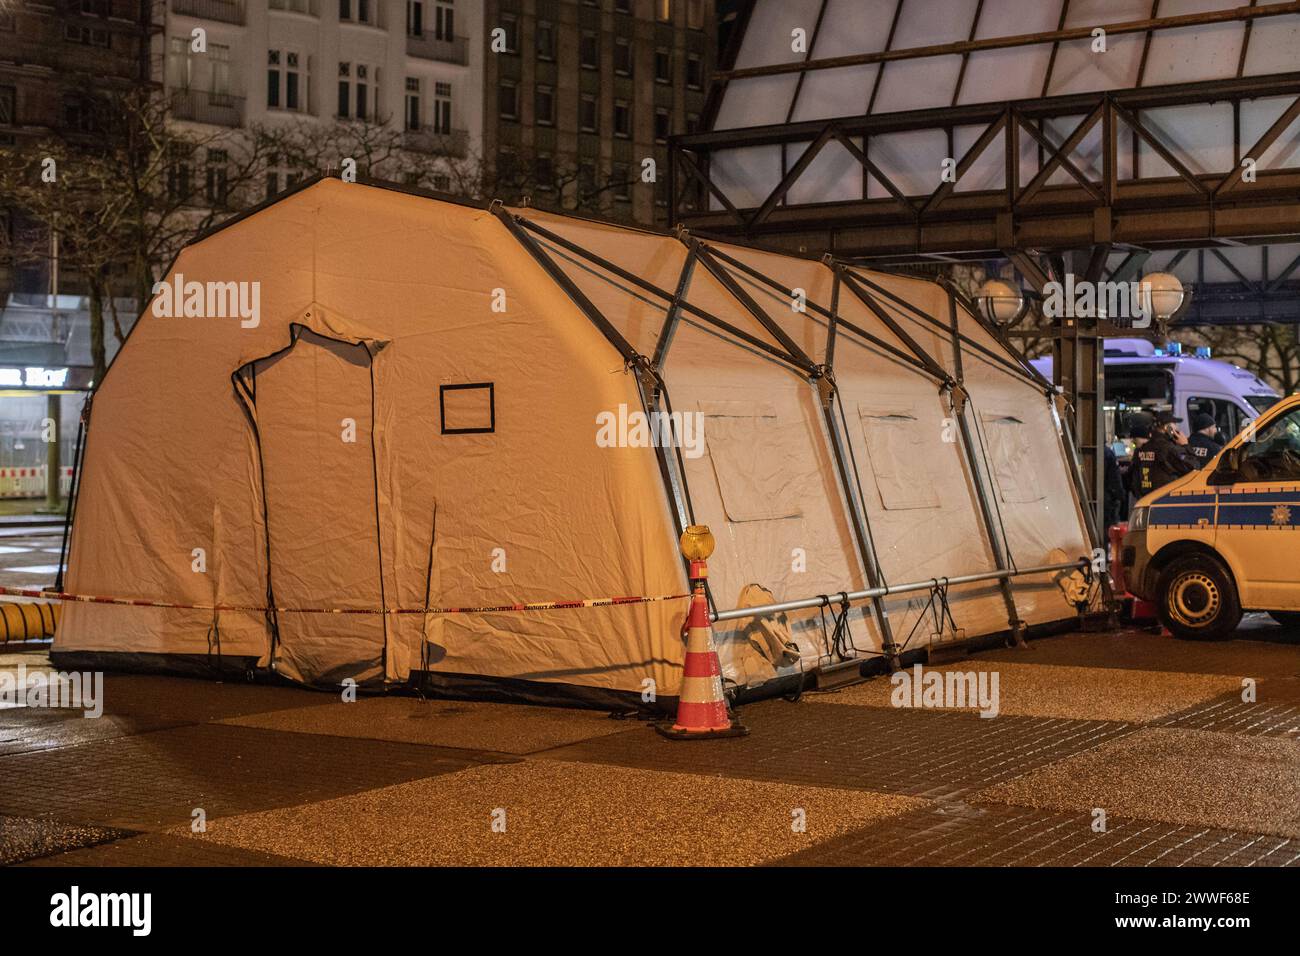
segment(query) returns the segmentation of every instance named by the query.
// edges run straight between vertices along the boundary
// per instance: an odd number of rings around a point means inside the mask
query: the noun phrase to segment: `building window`
[[[166,186],[169,202],[180,203],[188,201],[191,192],[192,170],[190,153],[184,145],[177,143],[168,148],[166,158]]]
[[[688,134],[698,132],[700,127],[700,116],[696,113],[687,113],[685,123],[685,129]]]
[[[0,30],[9,31],[15,30],[16,26],[16,18],[14,13],[7,10],[0,10]]]
[[[614,50],[614,69],[617,74],[628,76],[632,75],[632,66],[633,62],[631,44],[627,38],[616,38]]]
[[[65,27],[65,40],[76,43],[108,49],[111,44],[109,32],[105,29],[82,24],[68,23]]]
[[[623,138],[631,137],[631,104],[626,100],[614,100],[613,131],[615,136]]]
[[[500,117],[506,119],[517,119],[519,114],[518,85],[512,81],[502,81],[498,89],[498,109]]]
[[[448,82],[435,82],[434,87],[433,116],[433,128],[436,133],[446,135],[452,133],[452,111],[453,107],[452,92],[452,84]]]
[[[225,150],[209,149],[207,153],[207,161],[205,169],[205,198],[210,205],[217,206],[224,206],[228,198],[228,155]]]
[[[455,11],[452,0],[439,0],[435,7],[435,38],[439,40],[450,41],[455,39]]]
[[[617,200],[630,200],[629,166],[625,164],[614,164],[611,171],[610,184],[611,191]]]
[[[306,109],[306,97],[300,92],[306,88],[300,68],[300,58],[298,52],[285,50],[268,50],[268,71],[267,104],[268,108],[280,108],[293,111],[300,111]]]
[[[535,36],[535,44],[537,57],[541,60],[548,61],[553,61],[555,57],[556,46],[555,41],[555,29],[553,24],[547,21],[539,20],[536,25]]]
[[[192,60],[190,54],[190,40],[186,37],[171,37],[169,41],[169,47],[166,67],[168,88],[179,90],[188,90],[191,84],[192,76]]]
[[[271,9],[283,10],[315,16],[316,15],[313,5],[316,0],[270,0],[269,5]]]
[[[406,11],[406,25],[407,35],[413,37],[422,37],[424,33],[424,0],[407,0]]]
[[[579,203],[587,202],[597,194],[597,169],[589,162],[583,162],[578,169],[577,182],[577,196]]]
[[[212,93],[221,96],[228,96],[231,92],[230,47],[222,44],[210,43],[208,47],[208,53],[210,64],[210,89]]]
[[[540,85],[536,88],[535,99],[535,121],[538,125],[551,126],[555,124],[555,98],[553,86]]]
[[[631,13],[631,0],[615,0],[614,5],[615,11],[621,13]]]
[[[271,198],[277,194],[283,189],[287,190],[298,184],[301,178],[300,172],[292,169],[283,163],[280,156],[273,154],[268,159],[268,171],[266,175],[266,198]]]
[[[703,84],[703,66],[702,59],[697,55],[688,55],[686,66],[686,84],[689,88],[698,90],[702,88]]]
[[[377,5],[371,0],[339,0],[339,21],[344,21],[368,24],[375,24],[373,18]]]
[[[672,19],[672,0],[654,0],[655,6],[656,19],[662,22],[670,22]]]
[[[498,152],[496,164],[497,187],[513,187],[518,177],[518,159],[516,154],[510,150],[504,149]]]
[[[500,17],[500,27],[503,31],[505,48],[503,52],[516,55],[519,51],[518,39],[519,33],[517,16],[504,14]]]
[[[598,69],[600,64],[600,46],[598,34],[593,31],[583,31],[580,38],[579,51],[580,67],[587,69]]]
[[[540,155],[535,158],[534,169],[534,176],[537,188],[542,191],[553,191],[555,187],[555,174],[553,160],[549,155]]]
[[[411,131],[419,130],[421,126],[421,79],[416,77],[407,77],[405,81],[405,129]]]
[[[599,100],[594,94],[585,94],[580,97],[579,112],[579,124],[582,132],[599,132]]]
[[[17,124],[16,102],[17,104],[16,86],[0,86],[0,125],[8,126]]]
[[[654,55],[655,77],[656,82],[664,84],[670,83],[672,79],[672,59],[671,50],[664,48],[657,48]]]
[[[666,142],[671,132],[671,113],[666,109],[656,109],[654,121],[654,133],[656,141],[661,143]]]
[[[340,61],[338,71],[338,103],[337,114],[338,118],[360,120],[377,119],[379,112],[379,85],[378,70],[365,64],[355,64]]]
[[[691,29],[700,30],[704,28],[705,7],[704,0],[687,0],[687,26]]]

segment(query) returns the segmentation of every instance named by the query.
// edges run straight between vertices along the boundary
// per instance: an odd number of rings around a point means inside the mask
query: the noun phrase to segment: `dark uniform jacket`
[[[1222,449],[1223,445],[1218,439],[1196,432],[1188,440],[1187,451],[1192,457],[1198,468],[1203,467]]]
[[[1196,469],[1197,465],[1185,449],[1163,433],[1157,432],[1144,444],[1133,452],[1129,477],[1129,487],[1135,497],[1139,498]]]

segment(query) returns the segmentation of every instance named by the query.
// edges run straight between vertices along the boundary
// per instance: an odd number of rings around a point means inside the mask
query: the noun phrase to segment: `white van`
[[[1121,460],[1129,456],[1132,446],[1128,438],[1128,420],[1133,413],[1168,411],[1182,421],[1181,429],[1186,434],[1193,416],[1202,412],[1212,415],[1219,427],[1219,438],[1225,442],[1279,399],[1276,391],[1254,374],[1228,362],[1213,359],[1205,347],[1187,354],[1177,342],[1159,349],[1149,340],[1137,338],[1113,338],[1105,340],[1105,437]],[[1052,357],[1043,357],[1031,363],[1050,381],[1052,376]]]
[[[1133,509],[1120,555],[1131,593],[1156,604],[1161,621],[1175,636],[1213,640],[1231,635],[1245,610],[1266,611],[1282,624],[1300,623],[1300,393],[1273,404],[1252,426],[1233,438],[1207,465],[1141,498]]]

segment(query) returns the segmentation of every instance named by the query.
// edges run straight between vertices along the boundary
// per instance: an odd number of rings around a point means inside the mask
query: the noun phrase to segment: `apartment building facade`
[[[482,145],[496,193],[509,200],[527,199],[537,207],[578,211],[649,224],[664,224],[667,219],[668,183],[666,142],[670,135],[694,130],[705,108],[706,88],[715,60],[716,16],[709,0],[486,0],[485,114]]]
[[[21,146],[26,142],[53,134],[75,137],[93,135],[96,119],[92,93],[149,84],[151,39],[156,30],[151,0],[5,0],[0,3],[0,146]]]
[[[162,80],[175,122],[233,128],[307,122],[371,124],[400,132],[404,149],[453,162],[465,162],[481,148],[483,47],[482,2],[473,0],[167,0],[166,30],[159,39]],[[289,185],[301,171],[285,170],[279,188]],[[194,50],[195,30],[204,30],[204,51]]]

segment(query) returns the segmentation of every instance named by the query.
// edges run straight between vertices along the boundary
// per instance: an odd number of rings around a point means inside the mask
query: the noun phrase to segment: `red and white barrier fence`
[[[38,498],[46,496],[47,465],[23,467],[8,467],[0,468],[0,498]],[[60,468],[60,494],[65,497],[70,493],[73,471],[71,467]]]

